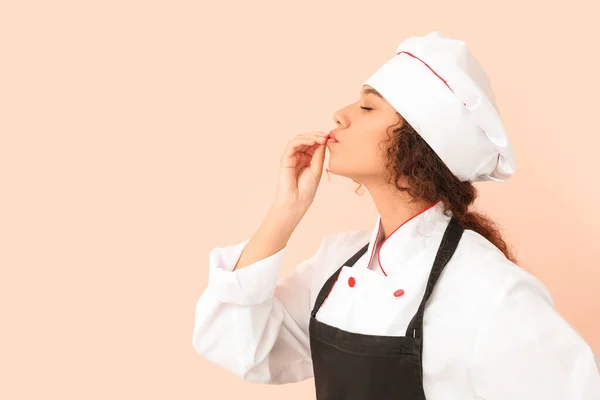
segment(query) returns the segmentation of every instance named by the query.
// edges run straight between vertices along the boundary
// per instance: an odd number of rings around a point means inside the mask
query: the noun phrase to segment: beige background
[[[517,175],[505,184],[482,183],[477,205],[501,224],[523,265],[547,283],[562,314],[599,353],[600,349],[600,262],[598,194],[598,103],[600,62],[597,53],[600,31],[592,1],[437,1],[433,2],[277,1],[194,2],[190,1],[0,1],[0,175],[1,179],[0,298],[0,398],[7,399],[290,399],[313,399],[313,380],[275,387],[248,383],[197,356],[191,345],[195,303],[206,285],[209,249],[246,239],[258,227],[273,197],[280,154],[288,140],[300,133],[334,128],[333,112],[356,99],[363,81],[394,54],[396,46],[407,37],[437,30],[465,40],[489,73],[503,118],[518,157]],[[372,227],[377,213],[367,195],[356,197],[354,181],[325,173],[316,200],[289,243],[282,275],[313,253],[325,233]]]

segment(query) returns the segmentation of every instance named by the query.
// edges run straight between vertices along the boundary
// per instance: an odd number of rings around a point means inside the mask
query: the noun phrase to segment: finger
[[[318,136],[314,135],[316,136],[309,136],[306,138],[314,140],[313,141],[313,144],[320,143],[325,143],[327,139],[326,137],[322,136]]]
[[[305,151],[312,146],[316,144],[326,143],[327,138],[323,137],[305,137],[293,140],[290,144],[295,151]]]
[[[328,140],[329,139],[325,137],[321,137],[315,140],[316,143],[305,151],[306,152],[312,155],[319,146],[322,145],[326,144]]]
[[[311,155],[312,156],[319,147],[326,144],[328,139],[327,138],[323,138],[321,139],[316,141],[315,145],[312,146],[305,150],[305,153],[307,153]]]
[[[311,138],[301,138],[290,143],[292,153],[297,152],[303,152],[305,151],[316,143],[316,140]]]
[[[328,137],[329,133],[327,132],[322,132],[318,131],[320,132],[312,132],[308,134],[309,136],[317,138],[324,138]]]
[[[322,137],[327,137],[329,133],[327,132],[317,131],[313,131],[315,132],[310,132],[297,135],[295,138],[296,139],[304,137],[311,137],[315,138]]]
[[[288,146],[283,156],[284,158],[292,156],[295,152],[304,152],[308,148],[316,143],[315,139],[303,137],[304,138],[295,139],[289,142]]]
[[[320,144],[319,146],[315,146],[316,148],[310,162],[309,167],[315,177],[319,178],[321,175],[325,156],[325,152],[326,144]]]
[[[312,157],[312,156],[306,153],[301,153],[300,156],[300,164],[304,166],[309,165],[311,161]]]

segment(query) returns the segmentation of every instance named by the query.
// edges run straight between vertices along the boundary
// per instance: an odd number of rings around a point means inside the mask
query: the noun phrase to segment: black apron
[[[456,250],[464,229],[456,219],[452,217],[446,229],[429,276],[424,296],[416,313],[409,324],[405,336],[382,336],[362,334],[345,331],[318,321],[315,317],[319,309],[330,292],[343,266],[352,267],[355,263],[368,249],[369,242],[341,266],[325,283],[321,289],[311,314],[309,326],[311,352],[317,400],[426,400],[423,387],[422,349],[423,341],[423,320],[425,306],[442,271]]]

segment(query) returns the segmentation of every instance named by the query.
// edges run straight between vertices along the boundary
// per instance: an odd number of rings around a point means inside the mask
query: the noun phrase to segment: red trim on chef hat
[[[377,70],[365,83],[379,91],[384,97],[417,131],[457,177],[463,180],[477,181],[488,180],[502,181],[511,177],[515,169],[514,153],[497,110],[492,89],[485,71],[468,49],[465,42],[448,38],[440,32],[433,32],[427,35],[410,37],[397,47],[397,55]]]

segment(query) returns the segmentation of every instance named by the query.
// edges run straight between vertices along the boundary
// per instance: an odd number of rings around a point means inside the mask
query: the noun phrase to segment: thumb
[[[320,177],[322,170],[324,162],[326,148],[326,144],[319,144],[312,157],[309,167],[312,172],[315,176]]]

